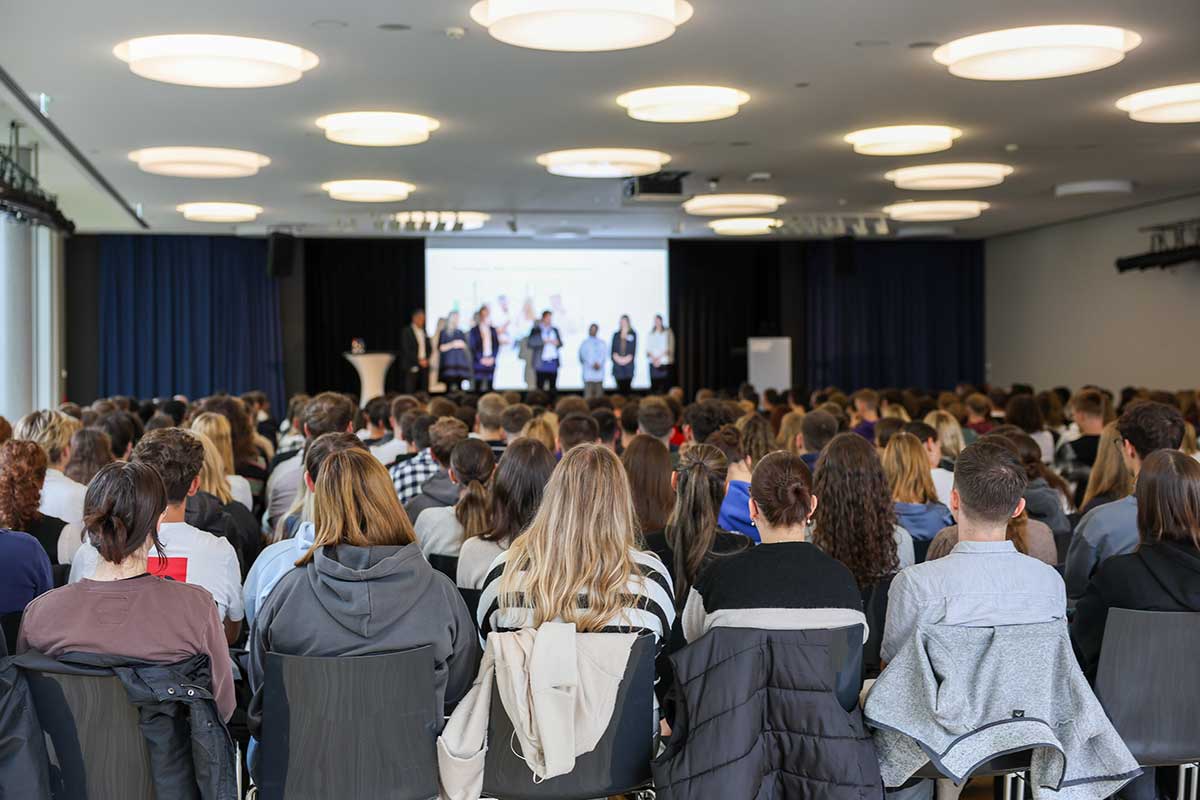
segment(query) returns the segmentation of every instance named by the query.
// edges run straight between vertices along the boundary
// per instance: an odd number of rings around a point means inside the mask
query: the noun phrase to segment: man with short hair
[[[100,430],[107,434],[110,442],[112,455],[115,460],[123,461],[128,459],[135,443],[137,431],[128,413],[123,411],[115,411],[99,417],[90,427]]]
[[[572,413],[559,422],[556,445],[559,452],[564,455],[572,448],[584,443],[595,443],[600,441],[599,428],[594,418],[590,414]]]
[[[597,429],[600,442],[607,448],[619,454],[619,425],[615,413],[610,409],[601,407],[593,410],[591,414],[597,425]]]
[[[461,442],[467,439],[469,431],[465,423],[455,417],[443,417],[435,422],[429,429],[429,450],[438,467],[438,471],[422,485],[420,493],[405,504],[405,509],[411,521],[416,524],[421,512],[428,508],[452,506],[457,503],[459,495],[459,487],[450,477],[449,472],[451,456],[455,447]]]
[[[656,397],[650,397],[638,403],[637,420],[638,432],[654,437],[670,448],[670,440],[674,425],[674,416],[666,402]]]
[[[950,505],[958,524],[959,541],[947,556],[903,569],[895,577],[888,592],[888,604],[880,658],[890,662],[920,625],[942,624],[969,627],[988,627],[1042,623],[1066,618],[1066,595],[1063,580],[1054,568],[1019,552],[1007,537],[1008,521],[1025,511],[1024,493],[1029,480],[1019,459],[1010,448],[983,440],[964,448],[957,461]]]
[[[584,384],[584,397],[588,399],[603,396],[604,391],[603,386],[606,365],[609,359],[609,346],[598,335],[598,325],[593,323],[589,326],[587,338],[582,342],[579,351],[579,356]]]
[[[152,574],[203,587],[212,595],[224,624],[228,642],[232,644],[238,637],[244,613],[239,564],[235,549],[229,541],[188,524],[185,520],[189,498],[199,492],[200,472],[204,462],[204,447],[194,434],[184,429],[172,427],[153,431],[145,435],[131,454],[131,461],[143,463],[154,469],[163,481],[168,503],[159,524],[158,536],[165,558],[150,557],[146,568]],[[81,547],[72,562],[70,583],[91,577],[100,559],[99,552],[87,541]]]
[[[1107,558],[1135,551],[1139,541],[1137,496],[1133,493],[1123,499],[1101,505],[1091,510],[1080,520],[1070,541],[1064,571],[1068,594],[1074,600],[1083,596],[1093,573]],[[1139,401],[1129,404],[1117,422],[1123,460],[1136,483],[1144,459],[1158,450],[1177,450],[1181,446],[1185,429],[1183,416],[1176,407],[1152,401]]]
[[[430,350],[430,341],[425,329],[426,317],[424,308],[416,308],[412,313],[409,326],[401,332],[401,344],[400,367],[404,377],[406,394],[411,394],[428,389],[428,373]]]
[[[852,428],[852,431],[862,436],[869,442],[875,443],[875,427],[879,419],[879,394],[873,390],[864,388],[859,390],[852,395],[851,399],[854,409],[854,416],[857,421]]]
[[[524,427],[533,417],[532,409],[527,405],[519,402],[508,405],[504,410],[501,416],[501,426],[503,430],[506,445],[521,436]]]
[[[70,441],[75,432],[83,428],[80,421],[59,411],[45,410],[32,412],[20,419],[11,434],[14,439],[31,441],[39,445],[47,455],[48,465],[41,493],[39,512],[44,515],[58,518],[70,525],[82,528],[84,501],[87,487],[67,477],[64,472],[71,455]]]
[[[433,415],[418,412],[411,424],[411,434],[406,434],[411,449],[415,450],[415,456],[394,464],[389,473],[400,502],[402,505],[420,494],[421,488],[427,480],[437,473],[439,467],[430,450],[430,428],[438,421]]]
[[[627,448],[632,440],[639,432],[638,412],[640,403],[634,398],[622,405],[619,420],[619,425],[621,432],[621,451]]]
[[[394,441],[399,443],[396,455],[384,466],[390,467],[409,453],[409,442],[405,435],[405,429],[403,423],[403,419],[406,414],[419,408],[420,404],[415,397],[408,395],[398,395],[392,399],[389,408],[389,423]]]
[[[805,415],[801,423],[801,430],[797,437],[797,445],[801,453],[801,458],[810,469],[815,472],[816,463],[822,451],[839,432],[839,424],[837,419],[829,413],[817,409]]]
[[[562,346],[562,337],[557,327],[553,325],[551,310],[545,310],[537,323],[533,326],[526,343],[532,360],[532,364],[536,377],[536,387],[553,395],[556,391],[557,376],[560,364],[560,350]]]
[[[1089,477],[1097,455],[1100,440],[1105,424],[1106,398],[1099,390],[1085,389],[1077,393],[1069,402],[1078,436],[1064,438],[1055,455],[1056,467],[1064,479],[1076,486],[1075,505],[1082,505]]]
[[[993,405],[987,396],[976,391],[965,398],[965,405],[967,413],[967,421],[964,427],[978,436],[983,436],[990,432],[994,426],[992,419]]]
[[[950,497],[953,487],[954,473],[941,467],[942,453],[936,429],[919,420],[904,424],[903,431],[912,434],[921,442],[931,469],[931,475],[938,497],[938,501],[945,505],[949,506]]]
[[[356,409],[355,404],[344,395],[333,392],[324,392],[312,398],[304,407],[301,426],[306,439],[306,444],[324,433],[347,431],[352,433]],[[273,531],[278,521],[290,509],[301,489],[303,468],[303,453],[276,464],[267,482],[267,525]]]
[[[723,405],[720,401],[709,399],[694,403],[683,410],[683,431],[686,441],[696,443],[703,443],[727,421]]]
[[[363,410],[366,435],[363,440],[375,457],[386,467],[393,463],[398,455],[406,450],[405,442],[397,439],[392,430],[392,403],[384,395],[370,399]]]
[[[476,427],[475,432],[481,440],[489,444],[497,460],[502,456],[506,447],[505,432],[503,426],[503,415],[508,405],[502,396],[491,391],[479,398],[476,409]]]

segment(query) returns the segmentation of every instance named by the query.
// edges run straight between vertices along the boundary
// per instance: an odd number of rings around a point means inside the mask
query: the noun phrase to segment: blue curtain
[[[178,393],[194,398],[218,392],[239,393],[253,389],[265,391],[276,409],[285,408],[282,349],[277,285],[266,273],[266,240],[227,236],[113,235],[100,237],[100,394],[130,394],[142,397],[166,396]]]

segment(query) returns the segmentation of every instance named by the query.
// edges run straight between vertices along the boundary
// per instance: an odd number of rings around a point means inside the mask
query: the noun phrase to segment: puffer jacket
[[[671,657],[678,703],[670,744],[652,765],[658,800],[757,800],[818,796],[825,800],[883,800],[883,788],[874,747],[856,701],[861,682],[861,627],[832,630],[775,630],[716,628]]]
[[[51,786],[44,735],[33,706],[32,695],[26,677],[10,658],[0,659],[0,800],[50,800]]]

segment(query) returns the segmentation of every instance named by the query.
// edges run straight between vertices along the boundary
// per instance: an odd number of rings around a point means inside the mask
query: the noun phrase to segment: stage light
[[[785,197],[767,194],[710,194],[708,195],[698,195],[683,203],[683,208],[687,214],[702,216],[732,216],[754,214],[772,214],[786,201]]]
[[[332,199],[350,202],[362,202],[375,203],[404,201],[416,187],[410,183],[392,180],[368,179],[349,179],[326,182],[321,185],[321,189],[327,192]]]
[[[318,118],[315,124],[325,131],[326,138],[334,142],[363,146],[400,146],[418,144],[428,140],[431,132],[441,127],[438,120],[422,115],[398,112],[366,111],[329,114]]]
[[[977,217],[991,205],[987,202],[968,200],[942,200],[938,201],[927,201],[907,202],[890,205],[883,208],[884,213],[893,220],[909,222],[929,222],[963,220]]]
[[[129,153],[128,158],[146,172],[160,175],[195,178],[230,178],[256,175],[260,168],[269,165],[271,161],[267,156],[252,152],[232,149],[204,147],[181,147],[170,146],[139,149]]]
[[[487,28],[492,37],[511,45],[533,49],[575,52],[620,50],[648,45],[667,39],[693,15],[692,5],[684,0],[544,0],[482,0],[471,7],[470,15],[474,21]]]
[[[845,136],[844,140],[852,145],[855,152],[860,154],[878,156],[912,155],[942,151],[950,148],[955,140],[962,135],[962,131],[953,127],[938,125],[901,125],[865,129],[852,132]]]
[[[175,34],[134,38],[118,44],[113,50],[114,56],[128,63],[133,74],[156,81],[189,86],[224,88],[247,88],[276,86],[294,82],[319,63],[319,58],[312,52],[287,43],[246,37],[204,34]]]
[[[617,97],[616,103],[627,110],[630,117],[638,120],[663,123],[680,123],[710,121],[731,117],[737,114],[741,105],[749,101],[750,95],[738,89],[717,86],[681,85],[646,88],[625,93]]]
[[[927,165],[901,168],[885,173],[885,178],[893,182],[897,188],[908,190],[956,190],[977,188],[997,185],[1003,182],[1004,178],[1013,172],[1013,166],[995,163],[948,163],[950,164]]]
[[[626,178],[656,173],[672,159],[668,154],[652,150],[617,148],[586,148],[550,152],[537,156],[537,163],[545,167],[551,174],[568,177],[591,178]]]
[[[190,221],[224,223],[249,222],[254,221],[263,210],[260,206],[251,204],[232,202],[191,202],[180,204],[176,208],[185,218]]]
[[[754,217],[741,217],[715,220],[708,223],[708,227],[719,235],[738,236],[750,236],[767,234],[782,226],[783,222],[776,218]]]
[[[978,80],[1035,80],[1084,73],[1109,67],[1122,61],[1126,53],[1141,44],[1141,36],[1135,32],[1116,27],[1092,25],[1047,25],[1000,30],[974,35],[952,41],[934,50],[933,57],[937,62],[947,66],[952,75]]]
[[[489,214],[481,212],[469,211],[404,211],[396,214],[394,219],[404,227],[412,226],[415,230],[425,228],[434,229],[441,227],[447,230],[461,230],[465,231],[481,229],[490,218]]]
[[[1122,98],[1116,102],[1116,107],[1129,113],[1130,118],[1136,121],[1155,123],[1179,123],[1200,122],[1200,83],[1192,83],[1164,87],[1138,92]]]

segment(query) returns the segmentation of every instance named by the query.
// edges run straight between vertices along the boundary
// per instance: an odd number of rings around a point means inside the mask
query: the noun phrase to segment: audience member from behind
[[[921,443],[926,454],[930,469],[930,476],[935,488],[938,501],[944,505],[948,505],[953,483],[953,472],[942,466],[943,455],[936,430],[927,423],[917,421],[905,424],[903,431],[914,435]]]
[[[546,487],[541,506],[527,530],[493,563],[479,603],[480,635],[537,627],[548,621],[574,622],[579,632],[635,632],[652,634],[661,649],[675,619],[672,585],[665,567],[656,556],[638,550],[638,532],[629,485],[619,459],[602,445],[580,445],[565,454]]]
[[[599,428],[595,420],[590,413],[572,413],[561,419],[558,427],[557,444],[558,452],[563,453],[580,444],[600,442]]]
[[[628,447],[634,436],[638,435],[639,430],[638,415],[638,409],[640,402],[637,398],[631,398],[620,407],[619,426],[621,430],[621,451]]]
[[[86,486],[100,469],[115,460],[111,451],[111,443],[107,434],[101,430],[94,428],[84,428],[75,432],[71,438],[70,449],[70,458],[64,469],[66,476],[77,483]]]
[[[1123,441],[1119,433],[1116,421],[1105,425],[1101,435],[1094,464],[1088,478],[1087,487],[1080,510],[1081,517],[1100,505],[1116,501],[1133,494],[1134,482],[1123,457],[1122,446]]]
[[[372,453],[385,467],[390,465],[407,449],[404,441],[392,432],[392,401],[383,395],[369,400],[364,412],[367,435],[365,439]]]
[[[788,411],[780,417],[779,430],[775,439],[776,449],[783,450],[798,455],[803,455],[802,447],[803,437],[802,429],[805,416],[802,412]],[[777,410],[786,409],[784,405],[777,408]]]
[[[1056,537],[1069,538],[1072,526],[1066,515],[1066,510],[1069,506],[1070,489],[1062,478],[1052,471],[1041,459],[1041,450],[1038,444],[1032,437],[1022,433],[1012,432],[1004,434],[1015,446],[1025,468],[1029,484],[1025,493],[1026,509],[1030,519],[1046,524]]]
[[[453,582],[433,569],[415,544],[411,525],[400,506],[385,468],[367,451],[344,449],[330,454],[322,463],[314,491],[314,543],[291,572],[281,577],[258,611],[249,646],[248,682],[256,697],[262,692],[268,653],[323,657],[358,656],[433,647],[435,697],[433,701],[438,717],[451,711],[473,684],[481,654],[479,639],[467,609]]]
[[[46,553],[50,565],[69,564],[82,543],[82,529],[39,511],[42,490],[47,472],[47,458],[44,451],[33,441],[11,440],[0,446],[0,529],[23,532],[35,538]]]
[[[59,536],[64,530],[71,531],[61,520],[50,521],[37,512],[41,481],[45,475],[46,455],[34,442],[11,440],[0,446],[0,615],[20,614],[33,599],[53,588],[54,584],[50,559],[57,558]],[[8,652],[14,643],[10,640],[1,652]],[[33,531],[39,527],[43,535],[38,537]]]
[[[670,447],[670,441],[674,428],[674,417],[668,404],[660,398],[650,397],[640,402],[637,409],[638,432],[655,438]]]
[[[964,401],[967,413],[967,421],[965,427],[978,436],[985,435],[991,431],[994,426],[992,419],[993,406],[988,397],[981,393],[976,392],[967,396]]]
[[[458,443],[452,451],[448,471],[450,479],[458,488],[458,497],[454,505],[428,508],[420,514],[414,527],[416,540],[423,554],[428,558],[432,556],[458,557],[465,538],[476,537],[490,528],[489,484],[496,469],[496,462],[491,447],[481,440],[468,438]]]
[[[851,571],[807,540],[809,521],[819,502],[812,490],[811,472],[798,456],[778,451],[767,456],[755,466],[748,511],[761,534],[762,545],[711,561],[690,590],[682,617],[682,630],[687,642],[694,642],[714,627],[732,627],[795,630],[863,625],[864,641],[868,634],[860,593]]]
[[[485,442],[492,448],[495,458],[499,459],[503,454],[506,443],[506,434],[503,424],[504,413],[508,407],[508,402],[499,394],[490,392],[480,397],[477,406],[477,424],[476,431],[478,438]]]
[[[1005,409],[1005,424],[1015,425],[1032,438],[1039,447],[1039,459],[1046,464],[1053,464],[1055,449],[1054,436],[1046,428],[1040,406],[1035,396],[1031,394],[1014,394],[1009,400]]]
[[[404,505],[410,521],[417,522],[423,510],[456,505],[459,498],[459,488],[449,475],[451,457],[458,444],[468,439],[468,426],[455,417],[442,417],[429,428],[430,451],[439,468],[437,472],[422,485],[420,493]]]
[[[720,529],[743,534],[756,543],[760,541],[759,532],[754,525],[749,512],[750,484],[752,476],[750,459],[743,449],[740,434],[735,425],[727,424],[708,437],[705,443],[717,447],[725,455],[728,465],[726,494],[721,506],[718,522]]]
[[[128,460],[134,445],[137,432],[128,413],[120,411],[115,411],[99,417],[92,427],[104,432],[109,436],[111,452],[114,460]]]
[[[923,421],[936,431],[938,443],[941,453],[938,467],[952,472],[954,463],[960,453],[965,446],[962,429],[954,415],[947,411],[941,410],[928,412]]]
[[[225,417],[230,427],[231,445],[233,453],[235,473],[246,479],[250,487],[256,515],[265,507],[266,488],[271,458],[257,445],[256,434],[249,412],[239,398],[227,396],[215,396],[205,400],[194,409],[197,415],[207,412],[213,412]]]
[[[851,430],[861,436],[869,442],[875,442],[875,427],[880,418],[879,413],[880,396],[876,392],[870,389],[861,389],[852,395],[851,399],[853,406],[853,424]]]
[[[307,444],[322,434],[333,432],[352,431],[356,409],[353,403],[344,396],[333,392],[323,392],[310,400],[304,407],[302,426]],[[267,522],[269,528],[275,528],[281,518],[292,512],[299,496],[302,501],[304,487],[303,476],[303,460],[297,456],[276,464],[268,482],[266,490]]]
[[[553,452],[557,452],[557,424],[552,413],[547,412],[534,417],[524,426],[521,436],[525,438],[534,438]]]
[[[838,434],[839,427],[837,418],[823,411],[817,410],[804,415],[801,427],[800,437],[796,443],[801,458],[811,471],[815,471],[816,464],[823,450]]]
[[[734,421],[729,419],[723,403],[717,400],[708,399],[695,403],[685,409],[683,419],[683,430],[686,440],[690,442],[703,443],[725,424]]]
[[[114,463],[103,468],[89,485],[85,503],[85,522],[89,544],[100,556],[91,577],[43,595],[25,609],[17,651],[35,650],[53,657],[72,652],[107,654],[140,661],[175,663],[192,654],[208,655],[212,677],[212,693],[221,716],[228,721],[235,708],[234,686],[226,638],[213,598],[203,587],[149,575],[148,560],[164,558],[156,530],[168,504],[167,492],[157,472],[149,465],[136,462]]]
[[[610,409],[601,407],[592,410],[591,415],[597,426],[597,432],[600,442],[615,453],[619,453],[620,440],[619,431],[619,422],[614,412]]]
[[[1108,558],[1131,552],[1137,547],[1139,540],[1137,521],[1139,500],[1136,494],[1095,508],[1081,519],[1072,537],[1067,555],[1064,575],[1069,596],[1074,599],[1082,596],[1096,568]],[[1140,401],[1129,404],[1117,422],[1117,430],[1122,440],[1121,447],[1124,462],[1134,481],[1138,480],[1142,463],[1153,453],[1160,450],[1178,450],[1183,438],[1184,420],[1178,408],[1151,401]]]
[[[1031,624],[1066,618],[1066,600],[1064,583],[1054,568],[1019,552],[1007,538],[1009,520],[1024,511],[1027,480],[1023,466],[1011,448],[995,442],[981,441],[964,448],[956,463],[954,488],[950,505],[958,521],[959,541],[948,556],[905,569],[896,576],[889,590],[887,616],[880,656],[884,663],[892,660],[920,624],[939,624],[978,627]]]
[[[510,443],[521,436],[523,429],[533,417],[531,408],[523,403],[515,403],[507,406],[501,415],[501,425],[503,429],[505,443]]]
[[[390,468],[389,473],[399,500],[402,505],[419,495],[425,482],[436,474],[440,468],[430,449],[430,430],[438,418],[432,415],[422,413],[412,421],[409,446],[417,452],[410,458],[396,463]]]
[[[204,447],[204,459],[200,474],[200,483],[196,495],[189,501],[186,521],[198,528],[230,539],[238,553],[243,574],[247,571],[262,549],[261,526],[247,506],[234,499],[229,479],[224,470],[225,461],[217,446],[204,433],[190,432]]]
[[[919,440],[911,434],[901,432],[892,438],[882,455],[882,465],[889,482],[899,523],[913,538],[918,561],[922,560],[929,543],[941,529],[955,523],[946,505],[939,502],[926,453]]]
[[[39,510],[43,514],[63,520],[68,524],[82,528],[84,501],[87,487],[65,476],[64,470],[70,459],[71,454],[70,443],[73,436],[82,426],[80,421],[60,411],[34,411],[21,419],[13,431],[13,439],[32,441],[39,445],[47,455],[48,465]]]
[[[758,413],[744,415],[735,424],[742,436],[743,449],[750,458],[752,466],[767,455],[775,450],[774,441],[771,431],[769,422]]]
[[[671,455],[665,444],[651,436],[640,434],[630,442],[620,459],[627,476],[640,536],[644,538],[656,533],[661,533],[665,527],[675,503],[675,494],[672,488],[672,470]]]
[[[176,427],[152,432],[143,437],[133,452],[131,460],[148,466],[158,474],[166,490],[166,509],[161,518],[156,539],[161,546],[161,555],[149,561],[149,571],[154,574],[205,588],[216,603],[230,643],[237,639],[243,614],[241,575],[236,551],[231,542],[184,522],[189,500],[199,489],[204,450],[200,441],[188,431]],[[91,577],[105,560],[93,541],[82,546],[73,559],[70,580],[74,583]]]
[[[1105,417],[1109,402],[1099,390],[1084,389],[1071,398],[1070,405],[1074,420],[1074,431],[1065,436],[1056,453],[1056,465],[1059,472],[1067,481],[1076,484],[1077,488],[1074,500],[1077,506],[1081,506],[1088,478],[1097,456],[1101,435],[1106,422]]]
[[[465,538],[459,553],[456,583],[460,588],[482,590],[492,563],[531,523],[539,507],[545,487],[557,463],[552,453],[535,439],[521,438],[510,443],[500,461],[492,480],[487,530]]]
[[[243,476],[237,474],[232,440],[232,432],[228,421],[223,415],[211,412],[198,414],[191,422],[190,429],[207,437],[216,448],[220,456],[223,469],[233,499],[240,503],[249,511],[253,511],[253,495],[249,481]]]

